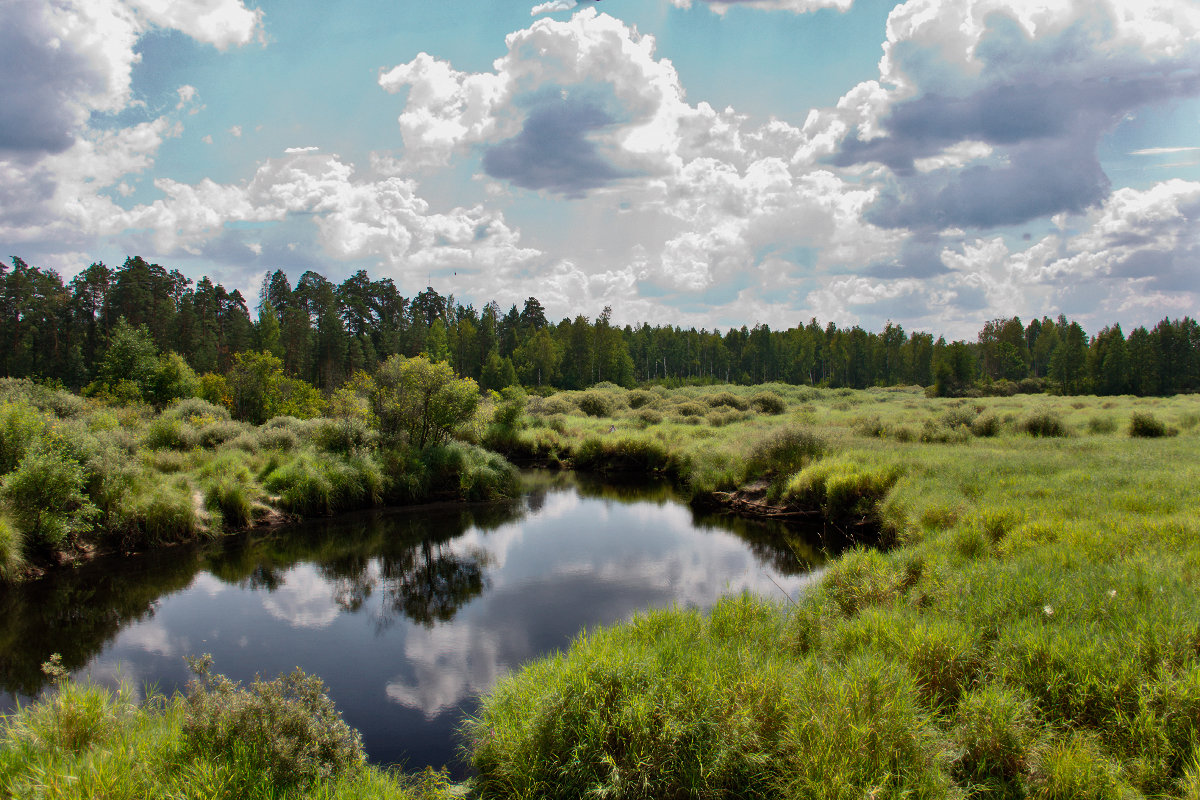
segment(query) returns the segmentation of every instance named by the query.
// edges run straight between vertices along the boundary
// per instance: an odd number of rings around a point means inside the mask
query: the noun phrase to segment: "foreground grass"
[[[301,699],[307,704],[293,715],[281,714],[279,697],[263,702],[247,690],[211,691],[170,698],[154,695],[139,704],[128,685],[113,691],[97,685],[62,681],[39,701],[0,721],[0,796],[15,798],[142,800],[146,798],[243,799],[431,800],[460,796],[443,773],[408,775],[364,765],[353,731],[336,729],[341,720],[313,708],[311,691]],[[335,733],[342,736],[341,748],[329,741]],[[255,685],[278,687],[283,680]],[[295,692],[286,702],[298,705]]]
[[[656,444],[681,483],[702,491],[768,473],[754,458],[783,429],[799,427],[822,438],[824,450],[794,471],[766,475],[782,499],[813,489],[820,474],[888,474],[892,481],[875,506],[898,545],[886,553],[854,549],[830,565],[816,591],[784,605],[748,597],[727,599],[707,615],[683,610],[650,613],[625,625],[584,634],[561,656],[540,661],[499,683],[467,728],[483,797],[1021,797],[1068,798],[1200,797],[1200,474],[1199,399],[997,398],[963,401],[928,399],[918,392],[817,392],[779,388],[785,410],[696,423],[670,409],[688,403],[707,407],[704,390],[657,394],[662,422],[646,422],[615,399],[606,418],[557,409],[524,436],[556,439],[566,460],[590,438],[619,437]],[[1135,413],[1161,422],[1164,436],[1142,436]]]

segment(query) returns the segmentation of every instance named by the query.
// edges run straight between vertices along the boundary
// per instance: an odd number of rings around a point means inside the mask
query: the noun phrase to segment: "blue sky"
[[[268,0],[14,0],[0,7],[0,243],[5,253],[70,276],[96,259],[115,265],[134,253],[197,278],[207,274],[253,299],[267,270],[316,270],[336,281],[362,267],[414,294],[428,284],[463,301],[513,303],[535,294],[555,319],[612,308],[614,319],[706,326],[801,323],[811,318],[878,329],[886,322],[965,337],[996,316],[1067,313],[1093,331],[1111,322],[1133,325],[1196,312],[1200,274],[1200,7],[1190,0],[642,0],[420,3],[395,0]]]

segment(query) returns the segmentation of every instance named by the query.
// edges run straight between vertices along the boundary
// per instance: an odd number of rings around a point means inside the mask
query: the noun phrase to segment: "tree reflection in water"
[[[26,697],[36,694],[46,682],[39,666],[54,652],[62,653],[63,664],[73,671],[87,666],[126,626],[153,618],[159,597],[183,591],[205,573],[225,584],[269,594],[277,592],[297,565],[312,564],[340,611],[352,614],[378,607],[377,634],[406,619],[430,629],[450,620],[489,586],[487,554],[480,548],[468,548],[460,538],[470,530],[487,532],[543,510],[551,493],[567,491],[609,503],[651,502],[661,506],[678,500],[668,485],[601,481],[564,473],[541,472],[526,474],[527,494],[519,501],[478,506],[380,510],[225,538],[205,545],[182,546],[142,555],[102,559],[19,586],[0,588],[0,689]],[[799,575],[824,560],[816,539],[778,523],[751,522],[728,515],[692,514],[695,527],[731,531],[746,542],[760,565],[781,575]]]

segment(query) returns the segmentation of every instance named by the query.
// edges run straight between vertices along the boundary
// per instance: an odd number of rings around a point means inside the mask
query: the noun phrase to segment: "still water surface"
[[[496,679],[531,659],[566,648],[587,627],[626,620],[639,610],[673,605],[707,607],[724,594],[750,591],[780,599],[784,590],[795,597],[821,559],[809,537],[780,525],[698,514],[676,501],[666,487],[623,487],[594,483],[569,475],[529,474],[523,498],[503,505],[375,511],[135,557],[101,560],[0,594],[0,712],[38,692],[44,682],[38,666],[56,651],[76,673],[109,682],[117,675],[169,694],[187,684],[186,655],[213,654],[214,669],[242,682],[299,667],[324,679],[347,722],[361,731],[370,757],[376,763],[402,763],[410,768],[447,765],[458,775],[464,773],[454,729]]]

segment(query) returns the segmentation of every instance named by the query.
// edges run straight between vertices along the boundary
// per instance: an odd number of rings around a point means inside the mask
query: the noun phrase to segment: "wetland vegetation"
[[[585,391],[509,400],[510,426],[479,438],[513,457],[631,474],[664,476],[697,499],[758,484],[766,506],[817,511],[831,535],[870,516],[886,548],[853,548],[832,563],[812,590],[790,597],[734,596],[707,612],[684,609],[645,612],[626,624],[584,631],[562,655],[541,659],[501,680],[464,727],[479,796],[1046,797],[1196,797],[1200,787],[1200,518],[1197,398],[1014,396],[938,399],[913,386],[861,391],[784,386],[625,389],[605,384]],[[15,788],[50,769],[25,746],[9,745],[5,782]],[[153,741],[186,741],[174,699],[146,713],[175,733]],[[356,788],[392,778],[352,770],[338,781]],[[18,715],[9,722],[10,744],[31,724]]]

